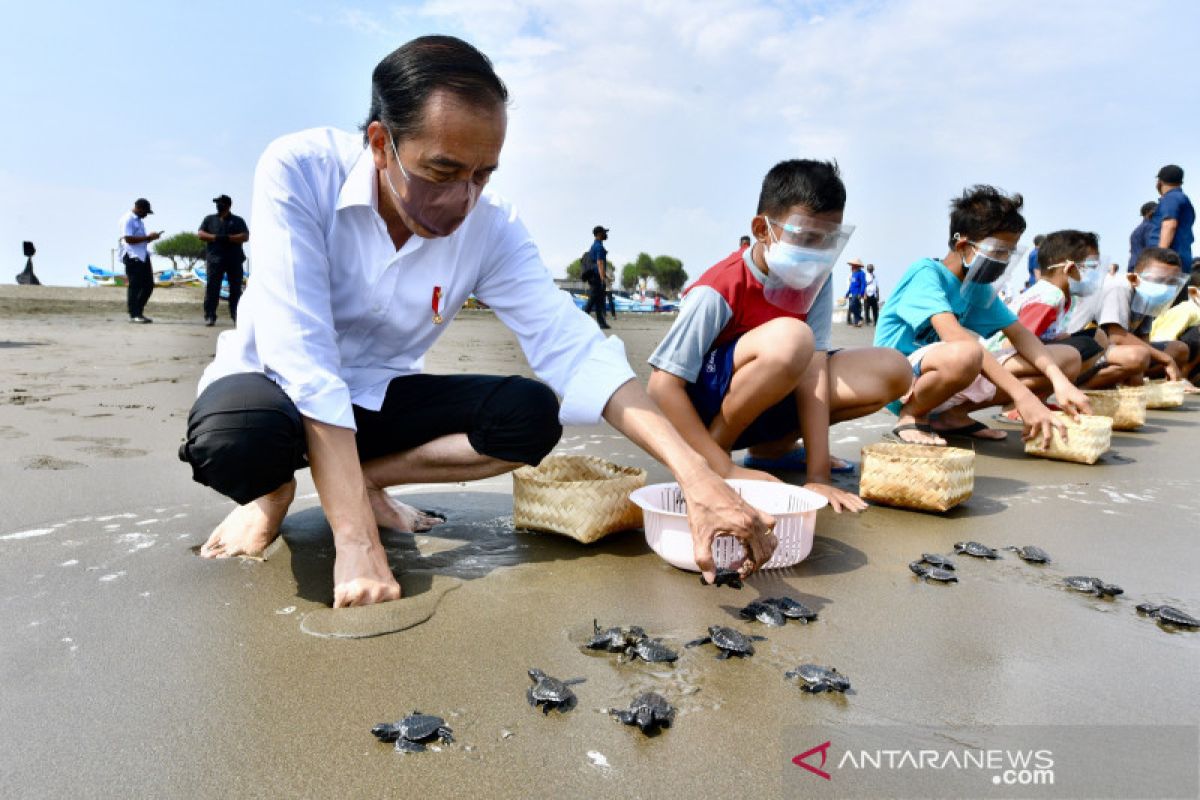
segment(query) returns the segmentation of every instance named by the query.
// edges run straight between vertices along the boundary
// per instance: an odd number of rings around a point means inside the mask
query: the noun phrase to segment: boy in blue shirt
[[[890,406],[900,417],[889,438],[905,443],[945,446],[943,435],[960,435],[983,439],[1002,439],[1007,435],[973,420],[968,413],[995,404],[1013,403],[1025,426],[1024,439],[1040,436],[1047,444],[1055,427],[1066,434],[1062,424],[1029,387],[1047,379],[1061,406],[1072,415],[1090,410],[1087,399],[1071,382],[1080,369],[1079,353],[1068,346],[1047,346],[1019,322],[1015,314],[996,298],[1011,265],[1019,265],[1019,239],[1025,228],[1020,195],[1006,196],[995,188],[981,185],[967,189],[951,205],[949,253],[940,259],[925,258],[911,266],[895,288],[878,322],[874,344],[898,349],[911,362],[915,380],[908,394]],[[1021,368],[1010,371],[985,350],[982,339],[1002,330],[1019,356]]]
[[[751,447],[752,455],[769,460],[798,461],[797,437],[804,437],[807,488],[827,498],[835,511],[859,511],[867,507],[860,497],[831,485],[830,424],[868,415],[907,391],[912,371],[899,353],[882,348],[835,349],[830,346],[834,290],[830,274],[854,227],[842,225],[846,193],[835,163],[791,159],[773,166],[763,181],[757,211],[750,223],[754,244],[725,258],[701,275],[684,296],[678,319],[648,361],[654,368],[647,389],[671,422],[718,474],[728,478],[775,479],[769,474],[735,465],[729,451]]]

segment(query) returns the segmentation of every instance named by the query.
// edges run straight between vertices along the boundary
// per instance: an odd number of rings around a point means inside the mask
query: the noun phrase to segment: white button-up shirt
[[[148,244],[144,242],[136,244],[127,243],[125,237],[131,236],[144,237],[146,233],[143,220],[131,210],[121,217],[118,223],[122,231],[118,247],[118,258],[123,259],[127,254],[144,262],[148,257]]]
[[[322,127],[286,136],[271,143],[256,167],[251,214],[253,278],[239,305],[238,327],[219,336],[216,358],[201,377],[200,392],[218,378],[241,372],[262,372],[279,384],[305,417],[353,430],[352,404],[378,411],[393,377],[422,372],[423,357],[447,326],[433,324],[433,288],[441,287],[441,314],[449,324],[471,292],[486,303],[516,335],[533,370],[561,398],[560,419],[563,424],[595,424],[614,391],[634,376],[619,338],[606,338],[565,292],[557,289],[529,234],[509,204],[487,191],[456,232],[437,240],[413,236],[397,251],[377,210],[379,200],[374,160],[359,135]]]

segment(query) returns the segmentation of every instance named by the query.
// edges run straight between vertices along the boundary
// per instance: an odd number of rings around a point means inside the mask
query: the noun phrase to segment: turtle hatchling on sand
[[[1030,545],[1020,547],[1014,546],[1008,546],[1003,549],[1015,552],[1022,560],[1032,563],[1043,564],[1051,562],[1049,554],[1045,551],[1038,547]]]
[[[834,668],[811,664],[802,664],[795,669],[785,673],[785,678],[797,678],[801,689],[806,692],[813,693],[819,693],[825,691],[835,691],[843,693],[850,688],[850,680]]]
[[[675,662],[678,658],[678,653],[665,645],[661,640],[643,635],[627,647],[623,653],[630,661],[639,659],[653,663]]]
[[[606,650],[610,652],[623,652],[636,641],[646,636],[645,632],[641,627],[631,626],[627,628],[615,627],[601,629],[597,620],[593,619],[594,633],[592,637],[587,643],[586,648],[598,650]]]
[[[817,612],[810,609],[802,603],[788,596],[764,598],[761,602],[777,607],[786,618],[806,623],[816,620],[818,616]]]
[[[775,627],[784,626],[787,618],[779,607],[761,600],[757,600],[740,609],[739,613],[742,618],[749,620],[757,620],[769,626]]]
[[[954,548],[957,553],[970,555],[975,557],[993,559],[997,559],[1002,558],[995,549],[974,541],[967,541],[955,543]]]
[[[548,676],[538,668],[528,669],[528,674],[534,685],[527,690],[527,696],[530,706],[536,706],[541,705],[544,714],[548,714],[552,707],[564,713],[575,707],[577,699],[570,686],[584,682],[585,678],[577,678],[564,681]]]
[[[635,725],[640,728],[643,733],[649,735],[658,728],[669,728],[674,720],[675,710],[663,696],[653,692],[646,692],[635,697],[628,710],[622,709],[610,709],[609,713],[625,725]]]
[[[1143,603],[1135,607],[1138,612],[1158,619],[1161,624],[1192,628],[1200,627],[1200,621],[1177,608],[1171,606]]]
[[[931,565],[921,561],[914,561],[909,564],[909,569],[917,576],[928,581],[930,580],[942,582],[957,582],[958,578],[954,571],[940,567]]]
[[[1111,597],[1122,594],[1124,590],[1115,584],[1108,584],[1097,578],[1085,576],[1070,576],[1063,579],[1067,586],[1074,590],[1095,595]]]
[[[446,725],[444,719],[414,710],[412,714],[395,723],[380,723],[370,730],[381,742],[393,743],[397,752],[422,752],[426,750],[426,744],[435,739],[448,744],[453,742],[452,730]]]
[[[955,570],[956,566],[952,559],[944,555],[932,553],[923,553],[920,561],[931,566],[949,570]]]
[[[715,577],[711,584],[706,580],[703,574],[700,575],[700,581],[702,585],[727,586],[736,589],[742,589],[743,585],[741,575],[738,571],[729,569],[715,569]]]
[[[686,643],[685,647],[692,647],[710,643],[719,648],[721,652],[717,655],[717,659],[727,659],[733,656],[744,657],[753,655],[755,651],[751,640],[763,641],[766,637],[758,636],[749,636],[729,627],[713,625],[708,628],[709,635]]]

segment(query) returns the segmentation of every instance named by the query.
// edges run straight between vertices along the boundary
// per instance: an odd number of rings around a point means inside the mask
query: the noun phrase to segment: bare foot
[[[401,587],[390,570],[385,552],[378,541],[369,542],[363,541],[337,547],[334,569],[334,608],[369,605],[399,599],[401,595]]]
[[[244,555],[259,556],[278,535],[280,526],[294,497],[297,482],[293,480],[273,492],[234,509],[214,531],[200,550],[200,556],[207,558],[225,558]]]
[[[403,532],[420,532],[427,531],[444,521],[438,517],[426,514],[420,510],[399,501],[389,496],[386,491],[368,486],[367,493],[377,526],[381,528],[388,528]]]

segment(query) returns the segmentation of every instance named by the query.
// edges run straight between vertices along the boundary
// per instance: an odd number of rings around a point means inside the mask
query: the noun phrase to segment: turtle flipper
[[[727,650],[721,650],[716,657],[719,660],[728,660],[731,656],[731,652]]]
[[[684,648],[690,648],[701,645],[711,642],[711,636],[707,636],[685,643]]]
[[[417,753],[426,751],[426,746],[419,742],[415,742],[401,737],[396,739],[395,748],[396,752],[411,753]]]
[[[536,706],[537,702],[534,697],[533,690],[531,686],[527,691],[527,697],[528,701],[531,706]]]
[[[438,737],[443,743],[448,744],[452,743],[455,741],[453,737],[451,729],[447,727],[440,727],[437,733]]]

